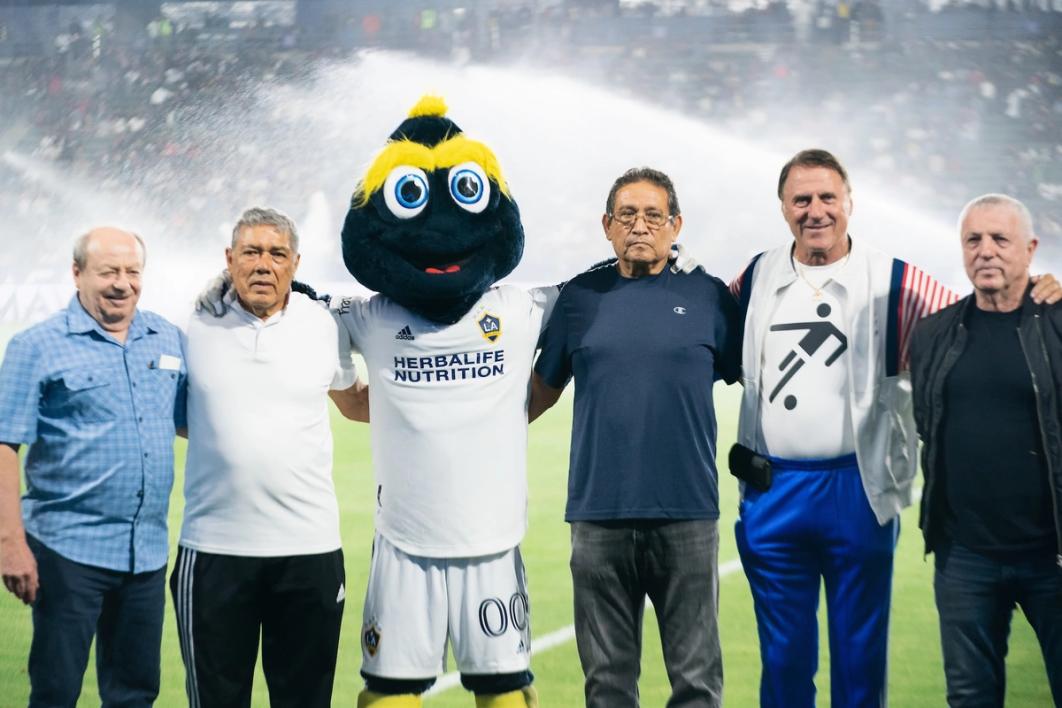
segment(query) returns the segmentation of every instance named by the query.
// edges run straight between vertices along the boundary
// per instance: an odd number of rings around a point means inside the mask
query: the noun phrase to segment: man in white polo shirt
[[[185,476],[185,510],[176,565],[171,579],[190,706],[249,706],[259,633],[271,705],[303,708],[330,705],[345,592],[338,510],[331,474],[333,450],[328,408],[329,389],[356,391],[354,370],[340,366],[337,324],[325,309],[290,287],[299,260],[297,231],[289,218],[272,209],[246,210],[236,225],[226,257],[234,287],[226,296],[228,308],[222,317],[197,312],[188,326],[189,444]]]

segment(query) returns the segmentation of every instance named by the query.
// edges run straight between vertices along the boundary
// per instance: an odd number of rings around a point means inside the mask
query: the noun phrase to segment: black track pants
[[[313,555],[277,557],[228,556],[200,552],[181,546],[170,582],[176,613],[190,708],[249,708],[259,634],[262,638],[263,669],[272,708],[326,708],[330,706],[345,594],[342,550]]]

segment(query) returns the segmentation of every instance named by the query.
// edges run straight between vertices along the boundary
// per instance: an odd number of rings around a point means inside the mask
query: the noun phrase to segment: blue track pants
[[[808,708],[815,706],[814,678],[818,657],[818,629],[817,616],[821,577],[825,584],[829,625],[832,707],[837,708],[864,708],[886,706],[887,643],[893,557],[899,529],[898,518],[880,526],[868,503],[854,455],[830,460],[786,460],[771,458],[775,479],[766,493],[746,487],[736,527],[738,549],[753,594],[761,652],[761,705],[765,707]]]

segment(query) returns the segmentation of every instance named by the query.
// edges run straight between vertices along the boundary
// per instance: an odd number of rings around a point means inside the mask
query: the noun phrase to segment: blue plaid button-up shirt
[[[0,442],[29,445],[25,466],[27,490],[21,502],[26,531],[58,554],[77,562],[118,571],[140,573],[164,567],[167,560],[167,507],[173,479],[173,444],[176,427],[184,427],[186,374],[183,336],[179,329],[154,313],[137,310],[124,346],[104,331],[83,308],[75,295],[67,308],[10,340],[0,370]]]

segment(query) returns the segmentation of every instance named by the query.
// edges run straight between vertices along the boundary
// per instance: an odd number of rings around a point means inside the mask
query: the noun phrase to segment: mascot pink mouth
[[[460,272],[461,268],[459,264],[451,264],[442,268],[432,267],[427,267],[424,269],[427,274],[436,275],[451,274]]]
[[[444,265],[440,264],[429,264],[422,261],[420,265],[425,273],[429,275],[453,275],[461,272],[463,268],[467,267],[475,254],[470,252],[469,254],[451,254],[449,258],[455,258],[457,259]]]

